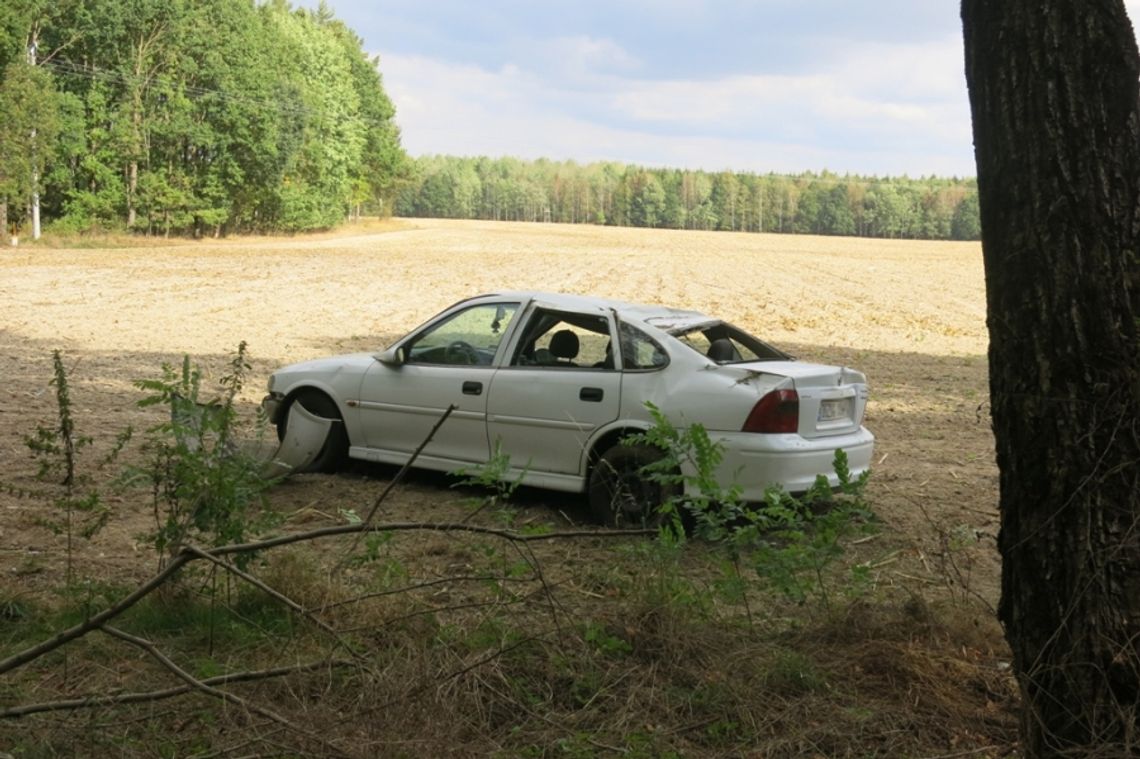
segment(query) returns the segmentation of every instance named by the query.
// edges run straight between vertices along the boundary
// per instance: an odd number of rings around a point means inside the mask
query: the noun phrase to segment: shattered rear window
[[[791,356],[742,330],[724,322],[716,321],[678,327],[670,331],[671,335],[693,350],[719,364],[726,364],[762,361],[790,360]]]

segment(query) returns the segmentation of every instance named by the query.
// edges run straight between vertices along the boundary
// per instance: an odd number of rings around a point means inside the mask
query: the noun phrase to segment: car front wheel
[[[664,452],[653,446],[617,444],[604,452],[593,467],[588,484],[588,499],[591,512],[597,521],[609,527],[626,528],[652,527],[661,524],[660,505],[679,492],[679,486],[667,485],[651,480],[643,468],[664,458]]]

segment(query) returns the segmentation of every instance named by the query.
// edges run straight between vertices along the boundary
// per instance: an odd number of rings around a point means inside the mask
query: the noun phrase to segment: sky
[[[404,147],[412,155],[507,156],[588,162],[606,160],[657,167],[787,173],[825,170],[869,176],[975,176],[958,0],[325,0],[335,14],[363,39],[366,52],[377,55],[386,90],[395,104]],[[1130,15],[1135,19],[1140,0],[1127,0]],[[301,0],[300,7],[315,7],[318,0]]]

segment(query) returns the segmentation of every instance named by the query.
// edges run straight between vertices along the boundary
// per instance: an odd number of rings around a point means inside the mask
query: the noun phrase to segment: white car
[[[732,325],[693,311],[581,296],[535,292],[503,292],[466,299],[451,306],[381,352],[320,359],[283,367],[270,377],[263,408],[282,436],[294,402],[320,417],[338,420],[310,470],[332,471],[346,458],[393,464],[406,463],[450,405],[456,407],[413,464],[447,472],[486,463],[496,448],[510,458],[509,479],[548,489],[588,493],[591,510],[602,523],[640,523],[660,501],[660,488],[639,472],[656,454],[651,448],[623,443],[623,438],[653,426],[647,403],[652,402],[678,427],[700,422],[725,451],[718,475],[721,485],[739,484],[744,500],[760,501],[768,487],[776,484],[793,493],[807,490],[821,473],[837,484],[832,462],[837,449],[844,449],[853,477],[870,467],[874,438],[862,425],[868,394],[865,375],[849,368],[801,362]]]

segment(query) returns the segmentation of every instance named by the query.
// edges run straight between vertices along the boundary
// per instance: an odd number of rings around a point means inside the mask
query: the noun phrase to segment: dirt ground
[[[540,289],[591,294],[694,308],[731,320],[804,359],[852,366],[866,372],[873,389],[866,424],[878,437],[870,498],[883,523],[881,582],[934,587],[953,577],[991,603],[997,601],[997,476],[988,419],[984,287],[980,247],[974,243],[939,243],[457,221],[399,220],[317,237],[213,241],[115,249],[14,248],[0,251],[0,486],[28,487],[36,469],[22,438],[54,417],[50,352],[61,348],[70,372],[78,431],[95,437],[91,462],[127,422],[142,428],[159,420],[158,412],[138,410],[134,379],[158,376],[161,364],[189,354],[218,377],[239,341],[247,340],[253,360],[251,382],[241,396],[251,417],[269,372],[282,363],[342,352],[377,349],[461,297],[501,289]],[[62,539],[38,524],[47,506],[0,489],[0,588],[47,588],[60,583]],[[273,492],[274,503],[305,525],[336,519],[337,509],[365,507],[393,474],[390,468],[364,468],[336,476],[301,475]],[[137,539],[151,524],[146,494],[113,496],[115,518],[90,546],[81,547],[84,571],[144,578],[153,568],[152,554]],[[446,519],[462,513],[464,497],[436,476],[415,476],[384,505],[391,519]],[[585,519],[579,498],[529,490],[520,500],[529,517],[559,523]]]

